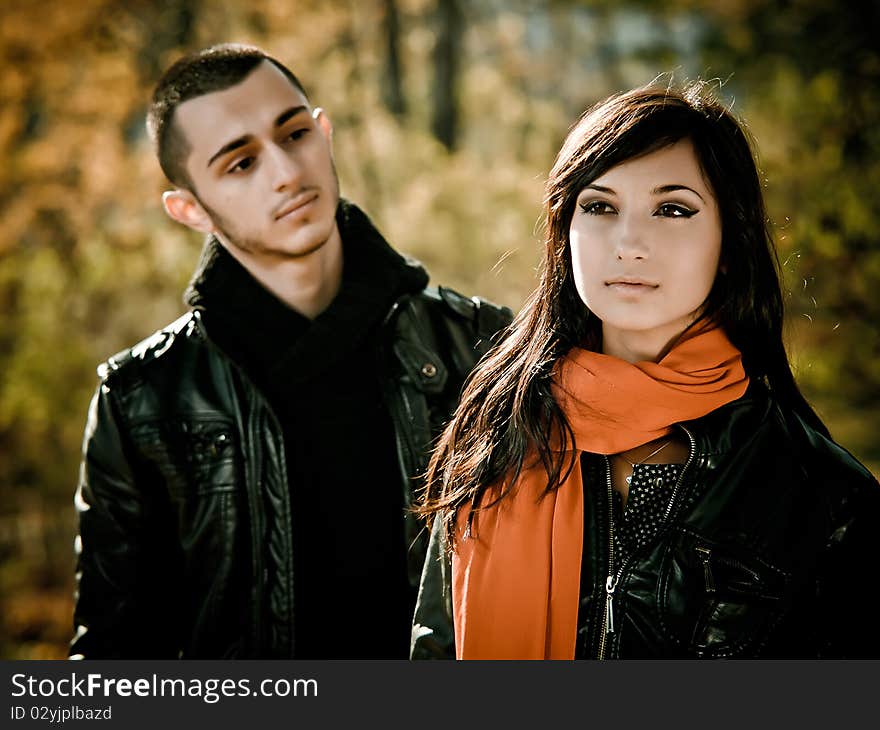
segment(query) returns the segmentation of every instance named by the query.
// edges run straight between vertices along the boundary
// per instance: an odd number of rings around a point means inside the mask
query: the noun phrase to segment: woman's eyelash
[[[661,217],[676,218],[689,218],[696,214],[698,211],[677,203],[666,203],[659,205],[655,214]],[[610,204],[604,201],[588,201],[578,205],[584,213],[590,215],[604,215],[616,212]]]
[[[689,218],[699,212],[679,204],[665,203],[658,207],[658,212],[661,216],[677,218],[678,217],[685,218]]]
[[[601,201],[590,201],[588,202],[580,203],[580,207],[584,213],[592,215],[600,215],[605,214],[612,210],[612,207],[607,202]]]

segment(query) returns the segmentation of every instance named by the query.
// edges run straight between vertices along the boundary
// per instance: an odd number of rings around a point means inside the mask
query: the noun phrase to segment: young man
[[[297,78],[281,64],[256,48],[224,44],[181,59],[167,71],[155,90],[148,120],[162,169],[177,189],[164,194],[165,211],[175,220],[208,236],[198,269],[185,296],[191,310],[172,325],[103,364],[87,423],[79,488],[78,589],[71,657],[403,658],[407,656],[415,595],[427,538],[407,510],[433,440],[457,404],[460,386],[495,334],[510,321],[510,311],[445,289],[427,290],[428,273],[390,248],[363,212],[340,197],[331,148],[331,123],[323,110],[311,106]]]

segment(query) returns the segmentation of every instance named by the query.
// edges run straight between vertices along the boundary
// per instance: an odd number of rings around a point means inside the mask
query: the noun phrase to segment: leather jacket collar
[[[338,294],[327,309],[312,321],[285,305],[267,290],[212,236],[206,241],[200,262],[184,298],[187,304],[202,312],[207,332],[235,359],[250,365],[250,369],[264,374],[267,382],[277,381],[281,375],[286,382],[310,380],[350,354],[385,318],[395,301],[402,296],[420,291],[427,285],[428,275],[418,262],[405,258],[392,249],[363,212],[353,204],[342,200],[337,211],[337,221],[342,239],[344,261],[343,280]]]

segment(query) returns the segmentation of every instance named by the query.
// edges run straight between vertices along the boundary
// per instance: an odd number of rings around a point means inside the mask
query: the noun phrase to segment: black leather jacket
[[[609,565],[609,519],[611,490],[604,458],[585,453],[585,539],[577,656],[585,658],[880,657],[880,623],[876,620],[880,550],[880,488],[871,474],[848,453],[776,404],[762,384],[753,384],[743,397],[702,418],[680,426],[692,447],[660,532],[654,541],[631,555],[622,565]],[[448,561],[441,559],[442,547],[435,531],[422,580],[413,633],[412,658],[444,658],[454,655]],[[613,602],[614,633],[607,632],[609,600]],[[607,581],[610,573],[614,589],[609,597]]]
[[[101,381],[90,408],[76,505],[79,515],[76,633],[69,652],[79,658],[146,657],[245,657],[284,658],[293,657],[294,592],[290,500],[281,430],[265,400],[241,370],[211,342],[199,313],[194,310],[140,344],[110,359],[98,369]],[[393,421],[405,504],[410,505],[417,476],[425,471],[430,443],[454,410],[464,378],[491,343],[491,338],[511,320],[510,310],[442,288],[400,298],[384,321],[381,352],[387,405]],[[411,579],[415,586],[421,571],[427,538],[412,515],[404,517]]]

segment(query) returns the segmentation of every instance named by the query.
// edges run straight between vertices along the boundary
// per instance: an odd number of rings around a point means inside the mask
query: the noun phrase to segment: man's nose
[[[267,151],[268,162],[271,169],[271,182],[273,190],[280,192],[290,188],[296,189],[300,187],[303,169],[300,161],[286,149],[277,145],[270,145]]]
[[[646,258],[649,252],[646,235],[643,224],[634,218],[623,216],[615,243],[615,255],[620,260],[636,260]]]

